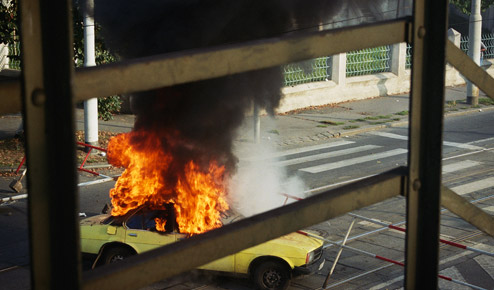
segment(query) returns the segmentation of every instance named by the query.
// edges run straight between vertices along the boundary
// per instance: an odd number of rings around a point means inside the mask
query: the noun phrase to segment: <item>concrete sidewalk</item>
[[[408,125],[409,99],[409,94],[387,96],[364,100],[352,101],[338,104],[300,110],[288,114],[278,115],[273,118],[264,115],[261,120],[261,136],[262,142],[272,143],[278,146],[300,145],[302,143],[324,140],[330,138],[335,138],[358,134],[363,132],[381,129],[387,127],[404,126]],[[466,97],[466,86],[446,88],[445,109],[445,117],[466,114],[473,114],[482,110],[493,110],[494,106],[490,105],[483,105],[473,108],[465,103]],[[251,117],[243,127],[242,134],[238,140],[242,141],[253,140],[253,122]],[[488,98],[482,92],[480,98]]]
[[[381,129],[386,127],[403,126],[408,123],[409,99],[408,94],[402,94],[348,102],[337,104],[298,110],[285,114],[277,115],[273,117],[267,116],[261,116],[261,142],[277,146],[295,146],[305,143],[352,135],[368,131]],[[466,86],[446,88],[445,117],[461,114],[472,114],[481,110],[489,110],[494,109],[493,105],[483,105],[473,108],[465,103],[466,95]],[[135,119],[134,115],[124,115],[115,115],[113,120],[107,121],[99,121],[99,131],[126,132],[132,130]],[[21,114],[0,116],[0,139],[4,139],[15,135],[21,123]],[[253,142],[253,121],[251,116],[246,118],[244,125],[240,129],[236,142]],[[82,109],[76,109],[75,114],[76,120],[75,125],[77,130],[84,130],[84,115]],[[486,97],[482,92],[480,98]]]

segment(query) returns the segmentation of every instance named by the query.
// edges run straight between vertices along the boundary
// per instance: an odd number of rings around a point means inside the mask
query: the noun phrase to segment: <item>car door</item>
[[[156,230],[156,224],[153,219],[157,216],[153,212],[149,213],[144,213],[138,212],[130,217],[124,222],[125,234],[125,243],[132,246],[139,253],[141,253],[176,241],[176,235],[165,232],[160,232]]]

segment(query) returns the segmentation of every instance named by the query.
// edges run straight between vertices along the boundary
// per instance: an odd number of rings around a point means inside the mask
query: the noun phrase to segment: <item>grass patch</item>
[[[489,98],[479,98],[478,102],[480,103],[478,104],[487,105],[485,106],[490,105],[494,105],[494,100],[493,100]]]
[[[321,128],[325,128],[329,126],[325,125],[320,124],[315,127]]]
[[[393,114],[396,115],[404,116],[409,114],[409,111],[407,110],[403,111],[399,112]]]
[[[349,125],[342,128],[345,130],[356,129],[360,127],[361,126],[355,125]]]
[[[376,120],[389,119],[393,116],[389,115],[381,115],[377,116],[372,116],[364,118],[366,120]]]
[[[447,101],[446,103],[446,107],[450,108],[452,107],[456,107],[456,104],[457,106],[456,100],[452,100],[454,101]]]
[[[375,125],[384,124],[389,122],[387,121],[377,121],[375,122],[370,122],[370,124]]]
[[[267,133],[279,135],[280,134],[278,130],[275,129],[267,131]]]
[[[379,120],[379,117],[377,116],[372,116],[368,117],[365,117],[364,120]]]
[[[329,125],[342,125],[346,123],[344,122],[339,122],[327,120],[323,121],[321,121],[318,123]]]
[[[394,118],[391,120],[395,121],[399,121],[402,119],[400,118]]]

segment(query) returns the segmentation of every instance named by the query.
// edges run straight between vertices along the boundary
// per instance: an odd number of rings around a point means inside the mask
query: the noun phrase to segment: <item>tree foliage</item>
[[[470,0],[450,0],[451,5],[452,4],[461,11],[466,14],[471,14],[471,9],[472,1]],[[485,11],[488,8],[494,4],[494,0],[481,0],[481,11]]]
[[[10,44],[14,44],[19,41],[19,27],[18,0],[4,0],[0,2],[0,43]],[[83,66],[84,60],[84,30],[82,13],[79,8],[83,0],[75,0],[72,13],[73,21],[74,60],[77,67]],[[99,118],[106,120],[113,119],[112,114],[120,111],[121,100],[119,96],[112,96],[98,99],[98,112]],[[114,62],[118,59],[106,49],[105,45],[100,33],[101,28],[96,23],[95,30],[95,53],[97,65]],[[11,59],[20,59],[20,53],[9,55]]]
[[[16,48],[15,44],[19,39],[18,26],[19,20],[17,7],[18,5],[18,0],[5,0],[0,3],[0,43],[8,44],[10,48],[8,57],[12,60],[16,61],[20,61],[20,56],[15,49],[13,52],[11,48]]]
[[[19,24],[18,15],[18,9],[17,11],[18,1],[16,0],[8,0],[6,1],[2,1],[0,5],[0,43],[12,44],[17,41],[18,33],[18,22]]]

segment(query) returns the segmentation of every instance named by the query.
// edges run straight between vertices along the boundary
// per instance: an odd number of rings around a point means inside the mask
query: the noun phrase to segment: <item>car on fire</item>
[[[138,254],[188,237],[178,231],[175,223],[166,223],[164,231],[157,231],[155,218],[169,217],[170,210],[152,210],[141,207],[128,212],[122,216],[112,216],[108,214],[102,214],[82,219],[80,222],[81,248],[82,253],[94,257],[93,266],[113,263],[132,255]],[[286,289],[292,277],[302,274],[307,274],[314,270],[321,269],[324,263],[322,257],[322,240],[297,233],[291,233],[220,259],[199,267],[198,269],[237,274],[249,276],[259,289]],[[223,223],[231,222],[237,216],[227,215]]]

